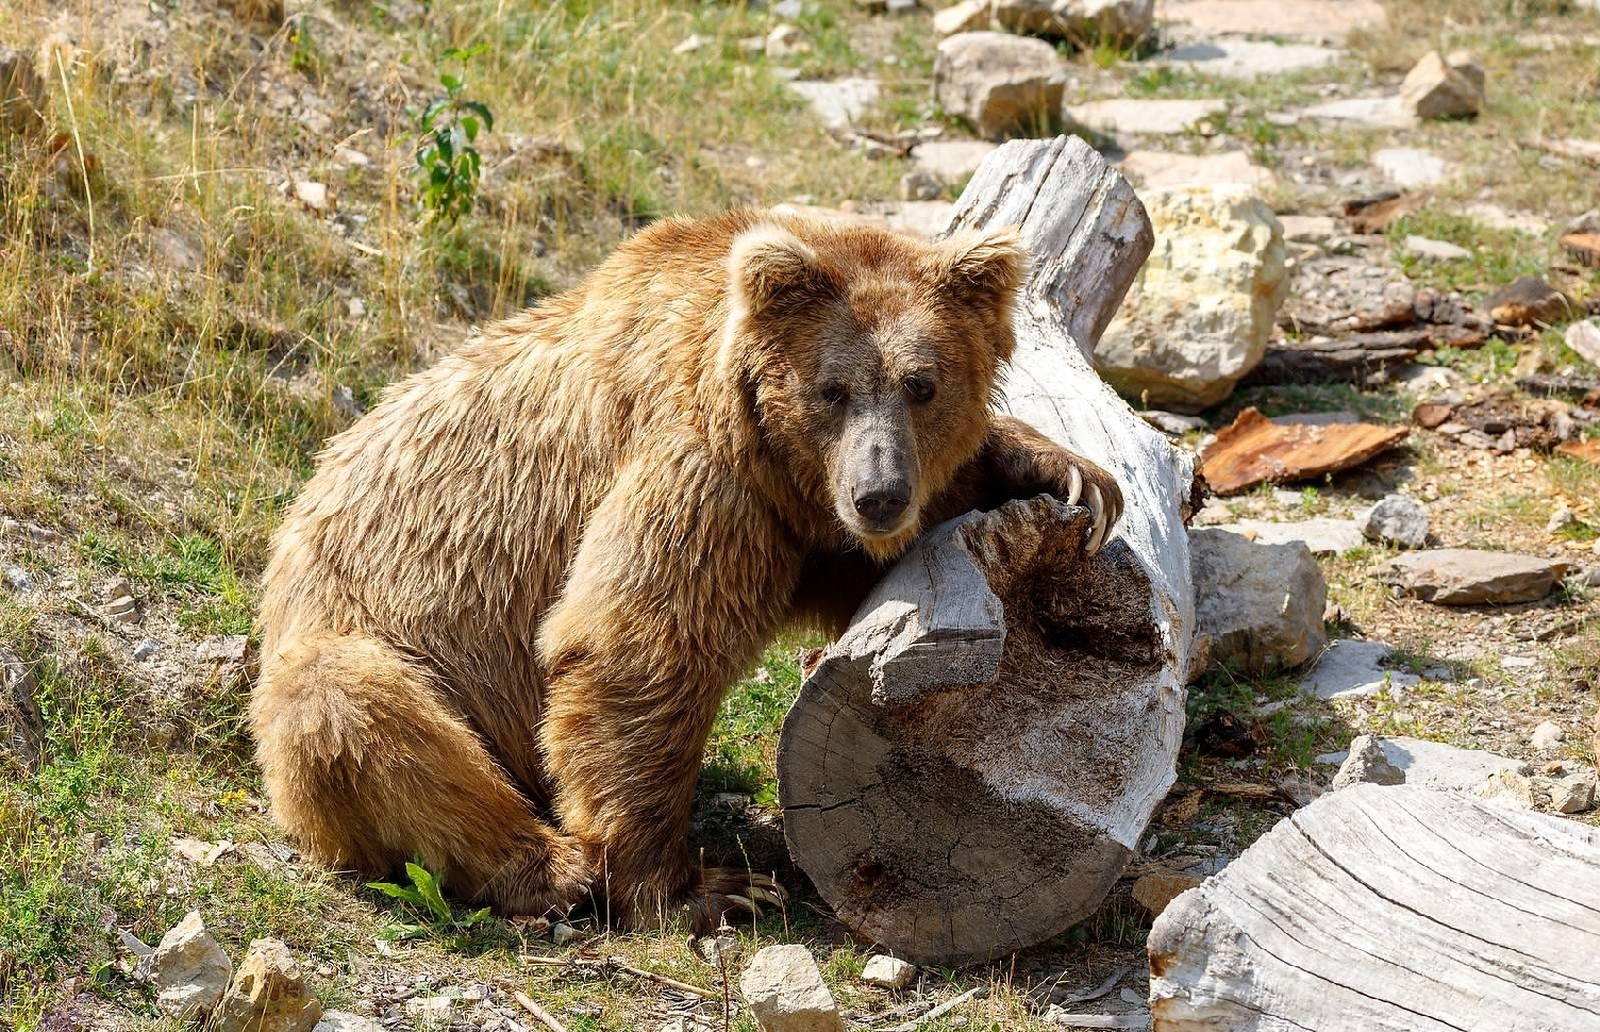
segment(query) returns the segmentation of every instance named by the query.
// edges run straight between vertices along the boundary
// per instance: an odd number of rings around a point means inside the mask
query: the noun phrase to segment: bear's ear
[[[967,231],[954,234],[938,245],[935,276],[949,292],[969,303],[1007,305],[1025,280],[1028,265],[1027,254],[1014,227],[1007,227],[987,232]]]
[[[762,224],[745,231],[733,240],[728,259],[728,269],[735,307],[748,315],[765,311],[775,306],[804,300],[828,292],[830,280],[816,251],[793,232],[773,224]]]

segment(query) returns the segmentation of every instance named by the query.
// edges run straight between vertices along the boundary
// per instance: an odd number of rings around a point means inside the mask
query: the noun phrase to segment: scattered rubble
[[[1202,471],[1213,492],[1225,496],[1239,494],[1263,483],[1291,483],[1318,478],[1326,474],[1358,466],[1405,440],[1409,433],[1406,427],[1387,428],[1365,423],[1316,423],[1292,421],[1292,417],[1270,420],[1253,407],[1246,409],[1201,452]]]
[[[1250,676],[1268,676],[1299,665],[1317,655],[1327,641],[1322,617],[1326,604],[1327,587],[1314,556],[1304,544],[1264,545],[1214,527],[1190,530],[1198,632],[1210,639],[1210,663]]]
[[[1238,150],[1209,154],[1193,155],[1163,151],[1133,150],[1121,161],[1121,169],[1126,176],[1148,190],[1192,186],[1240,187],[1258,189],[1270,186],[1275,180],[1270,170],[1253,163],[1248,153]]]

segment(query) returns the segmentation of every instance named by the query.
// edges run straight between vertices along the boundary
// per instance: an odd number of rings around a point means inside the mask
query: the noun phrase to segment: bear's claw
[[[755,916],[760,916],[760,903],[783,909],[787,899],[787,892],[772,878],[750,871],[721,868],[708,868],[704,871],[698,906],[693,907],[693,921],[696,934],[706,934],[723,924],[723,915],[736,908]]]

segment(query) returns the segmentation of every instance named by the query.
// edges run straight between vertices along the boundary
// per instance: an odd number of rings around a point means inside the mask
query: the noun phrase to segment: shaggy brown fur
[[[930,246],[883,233],[749,211],[658,223],[625,245],[577,289],[495,326],[430,369],[394,386],[371,413],[331,442],[279,532],[265,580],[262,665],[250,713],[275,817],[322,863],[379,876],[418,855],[459,895],[520,914],[561,910],[599,892],[616,924],[637,928],[685,905],[696,928],[713,925],[726,907],[771,897],[776,886],[746,872],[698,869],[687,852],[687,826],[704,746],[721,696],[780,627],[800,620],[840,627],[880,569],[930,521],[1047,489],[1065,498],[1086,477],[1107,522],[1115,522],[1121,498],[1107,473],[988,408],[999,368],[1013,348],[1009,309],[1025,260],[1010,234],[968,235]]]

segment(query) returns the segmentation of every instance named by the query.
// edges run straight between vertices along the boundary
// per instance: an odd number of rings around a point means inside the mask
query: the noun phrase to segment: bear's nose
[[[854,501],[857,512],[875,527],[884,528],[891,526],[905,511],[909,503],[909,491],[904,484],[892,484],[870,490],[857,496]]]

